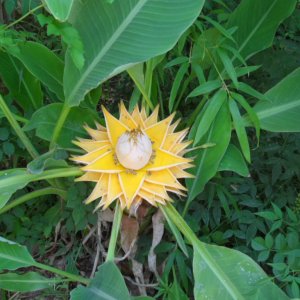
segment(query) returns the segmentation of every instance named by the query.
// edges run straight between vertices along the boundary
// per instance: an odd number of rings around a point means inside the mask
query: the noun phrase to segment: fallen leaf
[[[159,244],[163,236],[164,232],[164,218],[163,213],[159,209],[152,217],[153,231],[153,235],[151,248],[150,248],[148,256],[148,263],[150,271],[151,271],[157,276],[155,277],[159,277],[157,270],[156,259],[156,255],[154,252],[155,247]]]

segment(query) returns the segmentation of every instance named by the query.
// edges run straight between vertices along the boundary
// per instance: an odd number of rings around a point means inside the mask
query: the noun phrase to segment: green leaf
[[[188,202],[189,201],[193,200],[197,195],[203,191],[205,185],[216,173],[218,169],[220,163],[228,147],[231,135],[231,121],[227,103],[224,103],[216,116],[214,121],[207,134],[201,141],[202,144],[211,143],[215,144],[215,146],[199,150],[199,153],[196,158],[194,164],[195,162],[196,167],[190,172],[195,175],[195,179],[188,179],[187,183],[189,194]]]
[[[113,262],[106,262],[100,266],[98,271],[88,287],[84,287],[80,285],[71,292],[71,300],[80,300],[84,299],[95,300],[130,300],[130,296],[121,273],[117,267]]]
[[[59,149],[53,149],[36,158],[27,165],[27,169],[29,173],[34,174],[41,174],[44,170],[54,168],[65,167],[69,166],[65,160],[68,156],[68,155],[65,150]]]
[[[275,132],[300,132],[300,126],[299,118],[300,112],[300,67],[286,77],[275,86],[268,91],[265,95],[271,101],[259,101],[254,107],[261,124],[261,128]]]
[[[12,170],[8,170],[0,171],[0,183],[1,188],[0,189],[0,208],[1,208],[5,205],[12,195],[14,193],[18,190],[23,188],[24,187],[29,183],[29,179],[26,178],[26,174],[27,174],[26,170],[22,169],[10,169]],[[12,181],[15,176],[15,178],[19,175],[25,175],[25,179],[24,177],[22,181],[17,181],[13,182],[9,185],[5,185],[1,186],[1,184],[4,180],[8,179],[12,179]]]
[[[86,135],[86,134],[83,128],[84,123],[90,124],[92,126],[97,117],[95,113],[91,110],[77,107],[71,110],[65,122],[57,143],[59,146],[67,148],[73,146],[72,141],[75,137],[80,136]],[[36,135],[42,139],[50,141],[56,124],[57,122],[57,118],[60,114],[63,106],[63,104],[59,103],[55,103],[45,106],[34,113],[30,121],[25,125],[24,130],[26,131],[36,129]]]
[[[264,212],[260,212],[254,213],[257,215],[271,221],[274,221],[279,219],[278,216],[271,211],[262,211]]]
[[[227,149],[224,156],[221,161],[219,166],[218,171],[232,171],[237,173],[242,176],[246,176],[245,177],[249,175],[249,171],[246,163],[243,156],[240,151],[235,145],[231,144],[230,144]]]
[[[237,43],[238,47],[238,51],[244,58],[248,58],[254,54],[270,46],[271,46],[275,33],[279,24],[293,12],[297,1],[293,0],[288,1],[284,0],[242,0],[240,4],[230,16],[227,26],[227,28],[238,27],[238,30],[233,35],[233,37]]]
[[[47,35],[61,36],[63,42],[67,45],[69,50],[70,56],[73,62],[77,69],[81,69],[84,65],[83,46],[81,39],[76,29],[66,22],[62,23],[54,19],[52,16],[38,15],[38,20],[42,26],[47,25]]]
[[[204,83],[193,90],[187,97],[194,97],[202,95],[207,94],[221,87],[222,86],[222,82],[219,80],[213,80]]]
[[[189,67],[189,63],[185,63],[181,65],[177,73],[173,82],[172,88],[170,93],[169,106],[169,112],[172,112],[174,107],[177,94],[184,76]],[[178,103],[175,104],[178,105]]]
[[[2,144],[3,150],[4,153],[9,156],[13,155],[15,151],[15,146],[11,143],[7,141]]]
[[[57,95],[60,100],[64,100],[63,87],[63,73],[64,65],[62,60],[52,51],[46,47],[41,44],[34,42],[29,42],[23,43],[18,45],[20,50],[16,55],[34,76],[38,78],[41,82]]]
[[[62,21],[66,21],[70,13],[74,0],[63,0],[65,1],[57,0],[44,0],[48,8],[51,13],[57,20]]]
[[[27,113],[42,106],[43,102],[43,97],[39,81],[29,72],[19,60],[12,56],[4,52],[0,51],[0,74],[5,84],[10,91],[13,97],[22,107]]]
[[[243,120],[240,114],[238,106],[234,100],[230,98],[229,105],[229,106],[231,114],[233,120],[233,124],[240,144],[243,153],[247,161],[250,162],[250,150],[247,133],[244,124]]]
[[[152,102],[148,95],[148,94],[145,87],[145,81],[144,70],[143,72],[144,64],[142,63],[141,63],[134,65],[134,66],[127,69],[127,72],[134,82],[136,86],[141,93],[145,99],[150,108],[153,108]]]
[[[243,299],[247,300],[260,299],[269,299],[288,300],[288,298],[279,287],[277,287],[258,265],[248,256],[236,250],[218,246],[205,244],[196,240],[193,243],[194,252],[193,269],[195,281],[194,292],[195,300],[210,299],[220,299],[224,300]]]
[[[218,112],[227,98],[227,94],[225,90],[221,89],[222,90],[219,90],[207,104],[204,112],[201,119],[200,120],[199,124],[193,125],[198,127],[197,128],[196,133],[195,135],[194,140],[194,145],[198,144],[202,137],[206,134],[210,127],[212,123],[215,119]]]
[[[229,77],[232,81],[235,87],[238,88],[239,86],[238,80],[237,79],[237,75],[234,67],[227,53],[220,48],[216,50],[218,51],[217,52],[227,73]]]
[[[28,251],[27,248],[16,243],[5,239],[1,237],[0,238],[0,270],[14,270],[19,268],[24,267],[32,266],[35,262],[34,260]]]
[[[231,95],[233,98],[235,100],[245,109],[248,115],[247,117],[248,117],[254,126],[255,127],[257,139],[259,140],[260,136],[260,122],[256,113],[253,108],[249,105],[245,98],[241,95],[236,93],[231,93]]]
[[[8,139],[10,133],[9,132],[8,128],[4,127],[3,127],[1,128],[0,129],[0,141],[4,141]]]
[[[180,232],[172,221],[168,216],[169,215],[165,215],[165,217],[171,230],[175,237],[178,244],[178,245],[182,251],[186,256],[187,257],[189,256],[188,253],[186,245],[184,240]]]
[[[78,30],[82,39],[85,53],[85,63],[81,71],[76,68],[70,56],[70,49],[66,55],[66,65],[64,75],[64,87],[67,104],[71,106],[79,105],[86,93],[107,79],[121,72],[136,63],[141,62],[165,52],[172,48],[181,35],[193,22],[199,14],[204,2],[203,0],[187,0],[183,2],[179,0],[135,0],[131,1],[115,0],[111,5],[105,1],[89,0],[87,2],[75,1],[68,21]]]
[[[167,300],[188,300],[190,299],[184,292],[180,286],[177,280],[174,280],[174,281],[170,287],[168,289],[168,295],[166,299]]]
[[[251,96],[260,100],[264,100],[269,101],[268,97],[267,97],[256,90],[247,84],[242,82],[240,82],[239,85],[239,90]]]
[[[31,292],[43,289],[50,288],[54,288],[55,285],[61,281],[57,279],[47,278],[35,272],[29,272],[21,275],[14,273],[10,273],[0,274],[0,288],[8,291],[17,292]]]
[[[207,16],[203,16],[203,18],[213,25],[220,33],[226,37],[234,42],[235,42],[233,38],[231,33],[225,28],[217,22],[212,19],[211,18]]]

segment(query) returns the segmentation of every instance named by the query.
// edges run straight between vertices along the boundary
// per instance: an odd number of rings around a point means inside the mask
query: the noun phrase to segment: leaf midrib
[[[256,32],[267,17],[273,8],[274,6],[278,1],[279,0],[275,0],[269,8],[265,13],[263,16],[254,28],[250,33],[246,39],[242,44],[238,50],[239,53],[241,53],[241,52],[248,43],[249,41],[253,36]]]
[[[133,19],[140,11],[148,0],[142,0],[136,4],[133,8],[132,10],[115,31],[96,57],[94,58],[92,62],[89,66],[81,76],[80,79],[74,87],[72,92],[67,99],[66,99],[68,103],[70,103],[70,99],[72,99],[81,85],[85,80],[86,78],[108,51],[119,37],[121,34],[127,27],[131,22]]]
[[[272,108],[268,108],[263,110],[259,112],[257,112],[257,116],[258,116],[260,120],[271,117],[275,115],[280,114],[286,111],[294,108],[300,106],[300,99],[298,99],[289,103],[280,105]]]
[[[21,85],[22,83],[24,87],[27,92],[31,103],[35,109],[38,109],[38,107],[36,103],[35,102],[34,97],[31,92],[25,80],[24,79],[23,75],[21,79]],[[19,70],[17,66],[11,57],[10,55],[9,58],[18,75],[19,75]]]

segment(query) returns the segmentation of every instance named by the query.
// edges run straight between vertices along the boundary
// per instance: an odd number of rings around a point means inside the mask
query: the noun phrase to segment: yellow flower
[[[103,107],[102,108],[105,117],[106,128],[96,123],[97,129],[93,129],[85,126],[86,131],[93,139],[79,139],[73,142],[88,153],[71,159],[78,163],[85,164],[82,169],[86,173],[76,181],[89,181],[96,182],[96,186],[85,202],[90,203],[96,199],[102,198],[96,208],[107,208],[114,200],[119,199],[122,209],[140,204],[143,199],[155,206],[159,203],[164,204],[172,199],[168,195],[168,191],[184,196],[185,187],[179,183],[178,178],[184,178],[193,177],[184,170],[191,167],[191,160],[183,157],[190,142],[183,141],[188,131],[187,129],[177,132],[175,130],[179,122],[172,123],[174,114],[158,123],[158,106],[148,117],[144,108],[140,111],[137,105],[131,115],[127,110],[121,101],[119,121]]]

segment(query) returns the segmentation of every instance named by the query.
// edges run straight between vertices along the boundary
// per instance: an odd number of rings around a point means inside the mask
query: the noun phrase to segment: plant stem
[[[42,4],[30,10],[25,14],[21,17],[13,22],[9,24],[5,27],[5,30],[11,27],[12,27],[23,20],[27,17],[32,14],[36,11],[44,7],[44,4]]]
[[[48,188],[41,189],[24,195],[12,201],[8,204],[2,208],[0,210],[0,215],[15,207],[24,203],[34,198],[35,198],[46,195],[52,194],[56,194],[64,198],[66,197],[66,191],[59,189],[50,187],[46,187]]]
[[[20,139],[31,156],[34,158],[38,157],[39,155],[37,151],[30,141],[28,137],[27,137],[22,129],[14,117],[9,108],[6,104],[2,96],[0,94],[0,108],[3,112],[5,116],[14,130]]]
[[[117,239],[119,232],[121,223],[122,215],[123,212],[119,203],[118,201],[115,208],[115,211],[114,218],[113,222],[110,240],[109,244],[108,251],[106,259],[106,262],[110,261],[114,261],[115,255],[115,251]]]
[[[69,113],[71,109],[71,108],[68,104],[64,103],[63,107],[58,120],[54,129],[53,135],[50,144],[50,149],[54,148],[55,145],[59,136],[63,126]]]
[[[164,205],[158,204],[159,208],[162,210],[163,214],[168,216],[171,220],[182,233],[187,239],[190,243],[194,243],[192,242],[199,239],[197,237],[195,234],[182,217],[174,207],[173,205],[169,203],[170,204]]]
[[[40,269],[51,272],[60,276],[65,277],[71,280],[71,281],[83,283],[83,284],[87,285],[89,284],[89,280],[81,276],[76,275],[50,266],[40,263],[36,262],[32,265]]]

